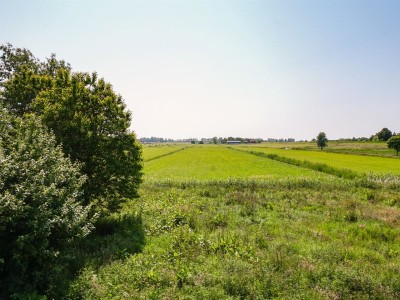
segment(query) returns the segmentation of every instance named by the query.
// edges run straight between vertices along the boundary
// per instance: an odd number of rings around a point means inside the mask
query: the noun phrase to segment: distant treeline
[[[388,141],[392,136],[396,136],[397,135],[396,132],[393,132],[387,128],[383,128],[378,132],[376,133],[371,135],[368,139],[368,137],[365,137],[341,138],[336,141],[350,142],[353,141]]]
[[[266,139],[258,138],[234,137],[221,137],[203,138],[199,139],[197,138],[175,139],[156,137],[145,137],[138,139],[143,143],[165,143],[178,142],[197,144],[225,144],[229,141],[238,141],[241,143],[250,143],[273,142],[293,142],[297,141],[293,138],[270,138]],[[392,136],[396,136],[396,132],[393,132],[387,128],[383,128],[383,129],[369,137],[362,137],[340,138],[335,141],[344,142],[356,142],[379,141],[385,141],[389,140]],[[298,142],[308,142],[308,140],[301,140]],[[314,143],[317,140],[315,139],[309,140]]]
[[[265,140],[261,138],[257,138],[235,137],[219,137],[205,138],[197,139],[199,138],[176,139],[163,138],[157,137],[152,137],[148,138],[144,137],[139,139],[143,143],[157,143],[182,142],[196,144],[225,144],[229,141],[234,141],[242,143],[259,143],[268,141],[269,142],[293,142],[296,140],[292,138],[286,139],[270,139]]]

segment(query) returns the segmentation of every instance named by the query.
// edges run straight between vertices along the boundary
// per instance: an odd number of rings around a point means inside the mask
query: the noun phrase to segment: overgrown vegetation
[[[399,179],[389,178],[365,178],[363,183],[352,180],[299,178],[295,179],[195,181],[191,180],[146,180],[141,189],[141,201],[127,203],[122,211],[141,214],[147,244],[141,253],[129,256],[100,267],[88,265],[70,288],[70,297],[93,299],[212,299],[398,299],[400,295],[400,244]],[[387,182],[397,185],[396,189],[387,189]]]

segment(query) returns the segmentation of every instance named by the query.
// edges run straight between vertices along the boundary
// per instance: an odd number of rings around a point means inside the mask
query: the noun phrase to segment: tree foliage
[[[387,141],[388,148],[396,150],[396,154],[398,155],[400,150],[400,135],[395,135],[397,136],[393,136]]]
[[[322,151],[323,149],[323,148],[327,146],[328,139],[327,138],[325,133],[324,132],[320,132],[317,137],[316,140],[317,145]]]
[[[387,128],[384,128],[376,134],[378,138],[379,141],[388,141],[392,136],[393,135],[391,131]]]
[[[12,77],[14,73],[19,73],[24,69],[28,69],[38,72],[38,61],[29,50],[25,49],[18,48],[14,48],[10,43],[5,45],[0,45],[0,50],[2,51],[2,55],[0,57],[0,86],[6,81]]]
[[[16,293],[29,293],[35,291],[43,293],[57,283],[66,261],[64,250],[73,244],[75,240],[88,234],[92,227],[89,216],[89,207],[80,205],[81,188],[85,181],[85,177],[80,174],[78,165],[71,162],[63,153],[61,147],[57,146],[55,138],[42,124],[38,118],[34,116],[20,118],[7,113],[4,109],[0,109],[0,239],[1,243],[0,252],[0,298],[7,298]]]
[[[103,79],[98,79],[97,74],[93,73],[72,72],[70,65],[62,61],[58,61],[54,54],[44,62],[40,62],[26,49],[13,48],[9,45],[3,45],[1,49],[3,53],[0,63],[2,90],[0,96],[2,101],[10,111],[17,115],[35,114],[39,116],[45,125],[52,129],[56,137],[57,142],[62,145],[63,151],[75,161],[82,163],[82,170],[88,179],[84,185],[84,204],[95,203],[98,211],[107,212],[116,210],[124,199],[136,197],[142,174],[141,148],[136,139],[134,133],[129,131],[131,116],[125,105],[121,96],[115,93],[111,85]]]

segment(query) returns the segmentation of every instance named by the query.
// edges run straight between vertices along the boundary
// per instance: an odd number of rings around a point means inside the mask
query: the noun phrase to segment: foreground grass
[[[140,253],[135,254],[129,249],[124,249],[127,255],[103,265],[89,263],[71,287],[70,298],[99,299],[314,299],[400,299],[400,179],[393,176],[359,180],[296,178],[288,179],[195,181],[191,180],[146,180],[141,189],[141,198],[128,203],[123,210],[124,219],[140,219],[145,237]],[[133,233],[128,231],[125,240]]]

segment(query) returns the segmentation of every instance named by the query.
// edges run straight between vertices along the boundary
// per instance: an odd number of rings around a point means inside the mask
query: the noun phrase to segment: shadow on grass
[[[143,228],[142,219],[141,215],[136,215],[127,214],[120,216],[112,216],[98,220],[95,225],[95,229],[86,239],[81,242],[80,249],[82,252],[77,255],[80,256],[83,254],[85,264],[90,264],[95,267],[99,267],[114,260],[123,259],[132,254],[141,252],[145,244],[145,236]]]
[[[98,220],[92,233],[75,245],[75,247],[68,250],[68,274],[64,274],[64,282],[55,289],[51,294],[56,293],[59,299],[65,298],[70,285],[82,269],[89,266],[96,269],[108,264],[116,260],[122,260],[128,258],[130,255],[141,252],[145,244],[145,235],[141,215],[124,214],[117,216],[109,216]]]

